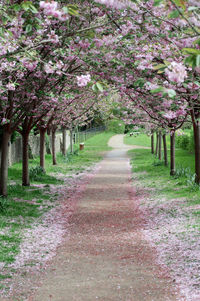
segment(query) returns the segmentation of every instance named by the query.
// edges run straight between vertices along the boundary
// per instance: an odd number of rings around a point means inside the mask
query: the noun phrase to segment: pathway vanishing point
[[[132,190],[130,178],[131,174],[127,151],[134,147],[128,146],[123,144],[123,135],[116,135],[111,138],[109,145],[113,147],[112,151],[108,152],[100,164],[100,168],[87,186],[77,209],[70,220],[71,230],[70,238],[58,251],[58,253],[49,267],[41,287],[35,292],[34,296],[29,297],[27,301],[92,301],[96,300],[107,301],[168,301],[180,300],[177,296],[174,289],[174,285],[171,279],[163,276],[158,266],[154,264],[156,255],[154,250],[143,237],[142,232],[142,228],[145,222],[136,204],[134,193]]]

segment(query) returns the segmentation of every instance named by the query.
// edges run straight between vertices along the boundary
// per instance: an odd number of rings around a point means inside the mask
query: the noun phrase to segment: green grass
[[[151,137],[146,135],[147,134],[141,133],[136,136],[130,136],[128,133],[125,137],[124,142],[125,144],[141,146],[150,147],[151,145]]]
[[[77,151],[72,155],[68,153],[66,157],[63,157],[61,153],[57,155],[57,165],[52,165],[52,156],[47,154],[45,157],[45,168],[46,174],[39,174],[31,183],[55,184],[62,184],[64,181],[56,179],[56,173],[61,173],[65,174],[81,172],[87,167],[98,161],[102,159],[102,153],[110,149],[107,145],[108,139],[114,134],[110,133],[103,133],[95,136],[87,140],[86,139],[84,150],[80,151],[79,152],[77,144],[74,148]],[[17,163],[10,167],[8,172],[9,180],[14,181],[18,183],[21,183],[22,172],[21,167],[21,163]],[[36,168],[39,164],[39,157],[34,159],[29,160],[29,169]]]
[[[64,157],[60,154],[57,155],[57,165],[52,165],[52,159],[51,155],[46,155],[46,162],[45,169],[46,173],[41,172],[38,168],[39,162],[39,158],[31,159],[29,162],[29,169],[32,169],[31,174],[33,175],[31,178],[31,184],[43,184],[42,188],[34,186],[24,187],[21,185],[22,171],[22,167],[21,163],[16,163],[9,168],[8,175],[9,181],[7,198],[0,198],[0,234],[0,262],[3,262],[6,266],[14,261],[19,251],[21,240],[21,232],[28,228],[42,216],[44,212],[56,205],[52,202],[55,196],[49,196],[49,184],[61,185],[65,182],[55,176],[58,174],[76,174],[81,172],[102,158],[104,152],[110,149],[107,145],[108,140],[114,134],[110,133],[102,133],[91,138],[85,141],[85,148],[81,151],[77,151],[72,155],[68,153],[66,157]],[[0,274],[0,280],[12,277],[5,271]],[[46,204],[45,202],[49,203],[41,210],[40,206]],[[77,144],[74,149],[78,150]]]
[[[154,198],[178,199],[183,198],[186,200],[185,205],[190,206],[200,204],[200,187],[195,184],[192,180],[192,176],[194,175],[194,169],[195,161],[194,154],[192,154],[187,151],[179,149],[176,149],[175,153],[176,155],[176,165],[177,173],[174,177],[170,176],[170,171],[169,167],[164,166],[163,162],[158,160],[155,156],[151,154],[149,149],[136,149],[130,151],[131,160],[133,175],[133,180],[137,186],[141,186],[141,188],[148,191],[152,196]],[[137,141],[139,141],[140,145],[147,146],[150,138],[141,133],[141,137],[136,137]],[[194,214],[197,218],[197,224],[192,226],[200,227],[199,211],[194,210]],[[132,140],[132,144],[136,144],[133,137],[125,138],[125,142]]]

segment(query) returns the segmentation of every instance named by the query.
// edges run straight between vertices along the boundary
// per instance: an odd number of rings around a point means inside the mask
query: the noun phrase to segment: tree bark
[[[166,134],[163,134],[163,142],[164,156],[164,163],[166,167],[168,164],[167,149],[166,138]]]
[[[52,161],[53,165],[57,165],[56,158],[56,151],[55,147],[56,133],[56,129],[53,128],[52,131],[52,157],[53,163]]]
[[[3,129],[3,134],[1,148],[1,159],[0,178],[0,195],[5,196],[7,196],[7,189],[8,171],[8,159],[9,147],[9,143],[11,135],[10,131],[6,129]]]
[[[159,135],[160,134],[156,133],[156,146],[155,155],[158,156],[158,149],[159,139]]]
[[[195,153],[195,180],[196,184],[200,185],[200,125],[198,119],[194,125],[193,123],[194,137]]]
[[[162,158],[162,135],[160,131],[159,133],[158,140],[159,138],[158,145],[158,159],[161,160]]]
[[[151,153],[154,154],[154,134],[152,131],[151,138]]]
[[[176,132],[172,131],[170,133],[170,175],[175,175],[175,133]]]
[[[62,141],[63,145],[62,146],[62,152],[63,156],[66,156],[66,129],[64,126],[62,129],[62,139],[63,137]]]
[[[73,130],[70,130],[70,152],[73,153]]]
[[[28,186],[30,185],[29,176],[29,160],[28,149],[29,133],[25,132],[23,133],[22,134],[22,139],[23,143],[22,150],[22,185],[24,186]]]
[[[40,128],[40,168],[41,166],[44,171],[45,171],[45,135],[46,129],[44,128]]]

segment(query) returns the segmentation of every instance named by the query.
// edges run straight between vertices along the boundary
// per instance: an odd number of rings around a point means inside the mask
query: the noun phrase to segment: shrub
[[[187,150],[189,145],[190,140],[190,136],[186,134],[184,134],[180,136],[177,136],[176,141],[177,146],[185,150]]]
[[[192,131],[188,134],[186,134],[184,133],[183,135],[179,136],[176,137],[176,146],[177,146],[182,149],[187,150],[190,152],[193,152],[194,150],[194,139],[193,130],[190,130]]]
[[[40,177],[42,174],[45,174],[44,170],[41,166],[38,166],[30,168],[29,172],[29,176],[31,180],[37,180],[39,176]]]
[[[125,130],[125,126],[124,122],[118,119],[112,119],[114,120],[109,120],[107,123],[106,127],[108,132],[112,132],[118,134],[124,134]]]

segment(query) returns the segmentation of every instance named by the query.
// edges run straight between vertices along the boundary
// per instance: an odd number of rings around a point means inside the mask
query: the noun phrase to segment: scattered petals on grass
[[[173,199],[169,200],[165,198],[156,198],[144,197],[138,201],[141,210],[142,210],[147,222],[146,226],[144,230],[145,237],[157,250],[158,255],[157,259],[159,264],[168,269],[174,280],[180,288],[181,293],[185,298],[186,301],[191,301],[200,300],[200,239],[199,241],[200,233],[197,218],[194,213],[194,206],[187,206],[187,199]]]
[[[50,185],[49,200],[47,200],[37,208],[45,213],[35,220],[34,224],[29,228],[23,229],[20,234],[22,240],[19,251],[14,262],[6,266],[3,262],[1,265],[2,271],[5,270],[4,274],[9,272],[11,276],[18,277],[16,282],[11,278],[6,278],[1,282],[0,293],[3,296],[13,296],[13,292],[17,295],[22,290],[23,280],[19,281],[19,275],[29,273],[38,273],[41,269],[45,269],[47,265],[56,254],[56,250],[62,243],[68,239],[70,234],[68,220],[73,213],[89,179],[93,176],[98,168],[97,164],[91,173],[91,169],[86,170],[85,172],[77,175],[64,175],[65,185]],[[35,184],[34,187],[43,189],[45,185]],[[36,203],[37,199],[28,202],[32,203]],[[16,222],[14,218],[12,222]],[[3,233],[5,235],[5,227]]]

